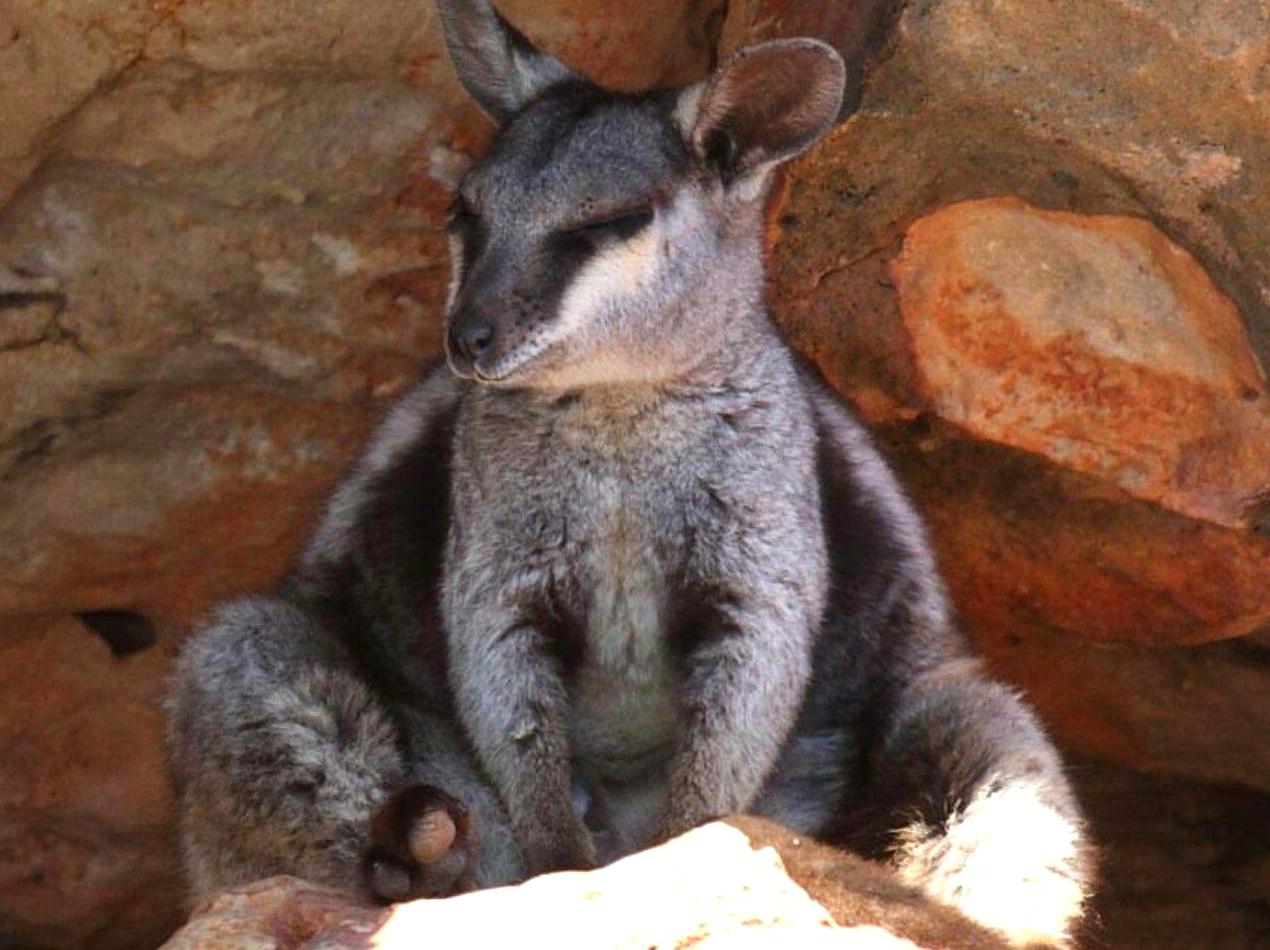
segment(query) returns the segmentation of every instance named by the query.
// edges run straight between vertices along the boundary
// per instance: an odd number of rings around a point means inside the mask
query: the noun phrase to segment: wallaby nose
[[[452,327],[450,333],[450,340],[452,351],[460,354],[470,362],[474,362],[489,350],[494,340],[494,331],[491,325],[479,320],[469,320]]]

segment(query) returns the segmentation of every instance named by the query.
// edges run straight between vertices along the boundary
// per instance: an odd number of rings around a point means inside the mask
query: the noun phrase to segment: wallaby
[[[1055,750],[1015,692],[983,676],[955,627],[924,531],[881,456],[837,396],[778,336],[763,305],[762,231],[765,191],[774,167],[809,148],[839,117],[845,66],[831,47],[810,39],[777,40],[740,51],[701,84],[640,95],[611,94],[532,46],[483,0],[441,0],[443,31],[460,80],[500,127],[491,151],[465,175],[454,199],[445,365],[433,370],[397,405],[337,493],[293,572],[275,594],[228,603],[183,649],[174,684],[170,736],[188,870],[197,896],[279,871],[364,890],[384,901],[444,894],[607,861],[727,813],[747,812],[890,862],[904,879],[1017,942],[1066,942],[1079,919],[1091,874],[1081,818]]]

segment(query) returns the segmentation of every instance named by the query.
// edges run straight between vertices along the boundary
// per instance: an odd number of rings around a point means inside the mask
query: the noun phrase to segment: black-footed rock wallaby
[[[174,684],[169,746],[180,793],[185,859],[196,895],[280,871],[367,890],[384,901],[447,893],[610,860],[726,813],[751,813],[890,862],[903,879],[1019,943],[1067,941],[1088,893],[1090,871],[1081,819],[1055,749],[1014,691],[984,676],[955,627],[925,532],[885,462],[840,399],[782,341],[765,311],[761,232],[766,188],[775,166],[809,148],[839,117],[845,67],[832,48],[811,39],[778,40],[740,51],[698,85],[631,96],[606,91],[533,47],[483,0],[441,0],[441,18],[458,77],[500,127],[492,148],[463,178],[453,202],[447,358],[396,406],[335,497],[292,573],[276,593],[226,604],[185,647]]]

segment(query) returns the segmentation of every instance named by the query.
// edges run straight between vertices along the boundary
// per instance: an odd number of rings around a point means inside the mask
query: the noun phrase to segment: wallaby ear
[[[719,168],[726,182],[744,178],[805,151],[832,127],[841,107],[846,73],[842,59],[832,47],[817,40],[803,38],[772,41],[740,50],[721,65],[701,90],[689,143],[697,157]]]
[[[579,80],[583,78],[554,58],[539,51],[495,10],[488,0],[437,0],[448,52],[460,81],[481,107],[497,121],[502,123],[548,87],[567,80]]]

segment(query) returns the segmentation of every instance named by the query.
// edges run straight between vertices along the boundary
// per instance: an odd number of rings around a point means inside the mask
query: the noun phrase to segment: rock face
[[[44,625],[7,622],[0,628],[0,715],[4,761],[0,781],[0,932],[21,946],[31,944],[51,946],[153,946],[183,918],[183,887],[174,871],[175,849],[171,795],[162,764],[160,703],[170,651],[160,646],[116,660],[108,646],[78,621],[68,618]]]
[[[770,301],[779,323],[871,423],[926,517],[966,628],[998,673],[1023,687],[1065,747],[1161,777],[1160,795],[1191,781],[1270,791],[1270,405],[1263,368],[1270,362],[1270,23],[1260,0],[1078,0],[1040,5],[1031,0],[649,0],[638,7],[581,0],[505,0],[499,7],[532,37],[610,85],[631,89],[693,80],[724,54],[755,39],[810,33],[832,42],[852,60],[849,116],[787,175],[770,215]],[[154,946],[181,918],[170,796],[160,757],[162,680],[179,639],[215,600],[273,583],[307,532],[319,504],[388,402],[437,351],[447,267],[440,227],[448,189],[491,130],[459,91],[442,53],[433,6],[423,0],[122,0],[9,0],[0,11],[0,705],[0,943],[106,947]],[[1175,909],[1153,938],[1201,948],[1209,912],[1185,931]],[[1162,861],[1135,864],[1134,875],[1171,873]],[[1118,826],[1136,812],[1102,808]],[[1210,943],[1229,947],[1233,924]]]
[[[1270,351],[1270,258],[1266,232],[1270,27],[1259,4],[1087,0],[1047,5],[913,0],[896,19],[856,112],[792,170],[771,217],[770,301],[780,323],[875,428],[927,519],[965,626],[998,673],[1021,685],[1066,746],[1170,774],[1270,788],[1270,765],[1259,739],[1270,720],[1263,696],[1270,574],[1268,405],[1264,370]],[[793,14],[791,4],[773,3],[758,36]],[[1231,638],[1229,646],[1175,649]]]
[[[766,823],[743,819],[738,829],[717,822],[597,871],[544,875],[518,887],[493,889],[443,900],[420,900],[381,911],[293,878],[275,878],[224,894],[196,912],[193,919],[164,945],[165,950],[204,950],[217,947],[313,948],[412,947],[458,948],[523,944],[582,950],[641,950],[645,948],[806,947],[845,950],[989,950],[1004,946],[994,935],[908,891],[879,869],[846,855],[832,854],[833,874],[825,874],[824,855],[803,854],[797,839]],[[787,872],[782,859],[794,866],[815,864],[837,906],[833,915],[804,892],[799,871]]]
[[[1011,198],[951,205],[914,223],[892,268],[905,327],[911,340],[923,395],[936,414],[978,438],[1041,455],[1170,510],[1228,527],[1246,528],[1256,502],[1270,487],[1270,402],[1240,314],[1189,255],[1144,220],[1040,211]],[[1252,624],[1270,617],[1269,607]]]

